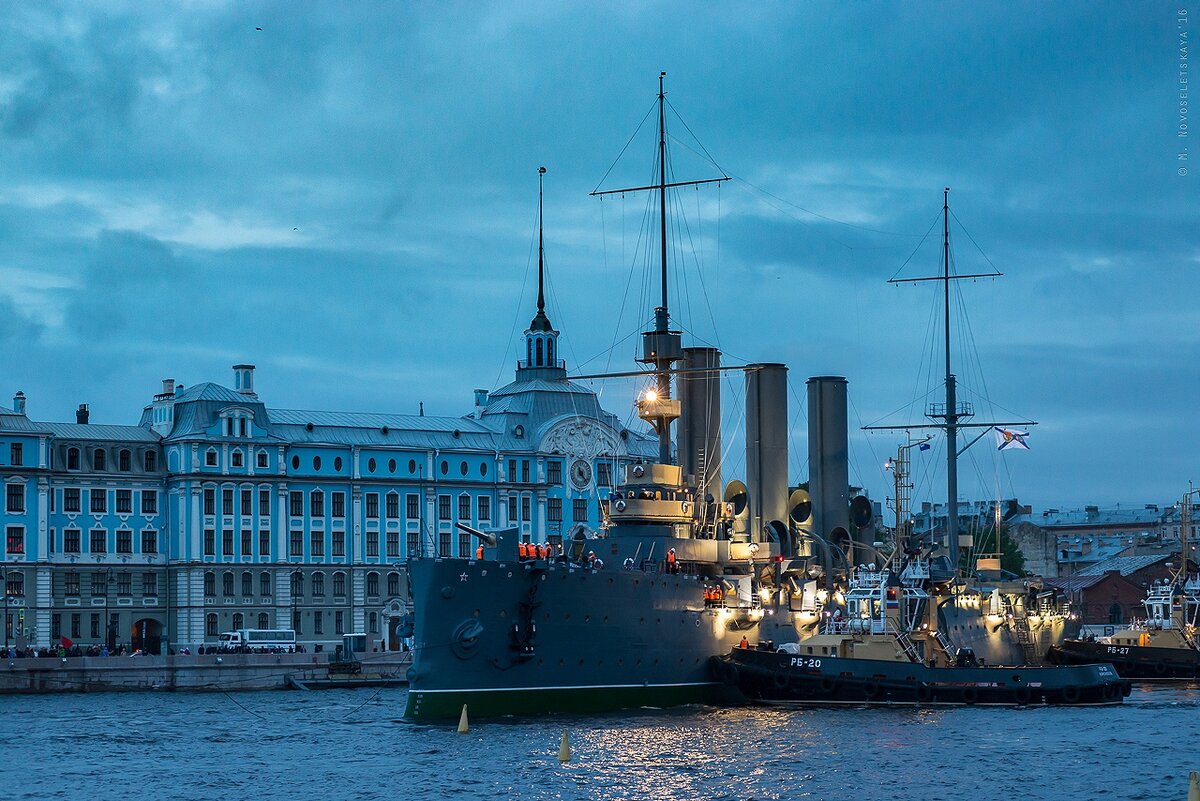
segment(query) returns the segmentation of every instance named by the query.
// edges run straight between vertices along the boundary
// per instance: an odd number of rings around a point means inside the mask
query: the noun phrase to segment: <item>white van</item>
[[[289,652],[294,650],[296,645],[296,636],[294,630],[273,630],[244,629],[234,631],[224,632],[219,635],[218,650],[232,652]]]

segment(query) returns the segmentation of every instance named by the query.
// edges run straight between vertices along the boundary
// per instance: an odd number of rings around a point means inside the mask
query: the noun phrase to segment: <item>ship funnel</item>
[[[709,371],[704,368],[720,368],[721,351],[708,347],[690,347],[683,349],[684,369],[701,372],[683,372],[678,375],[681,406],[681,415],[678,425],[678,445],[679,461],[685,475],[694,476],[699,499],[709,495],[716,499],[721,496],[722,482],[721,467],[721,415],[720,372],[715,369]]]
[[[746,486],[741,481],[734,479],[727,484],[724,491],[723,500],[728,508],[728,513],[732,520],[732,527],[731,538],[736,541],[746,541],[748,522],[748,494]]]
[[[788,482],[787,477],[787,367],[781,363],[748,365],[746,372],[746,413],[747,483],[749,488],[750,512],[749,531],[753,540],[762,539],[768,525],[777,522],[782,526],[787,519]]]
[[[833,376],[811,377],[807,382],[810,481],[809,486],[813,507],[812,534],[844,550],[850,543],[848,452],[847,384],[845,377]],[[839,559],[831,555],[831,559],[835,562]]]

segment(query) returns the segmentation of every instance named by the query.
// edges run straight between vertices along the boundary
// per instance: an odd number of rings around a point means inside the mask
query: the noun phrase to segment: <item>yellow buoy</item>
[[[568,731],[564,729],[562,734],[559,752],[558,756],[560,763],[569,763],[571,760],[571,751],[569,741]]]
[[[1190,781],[1189,782],[1188,801],[1200,801],[1200,773],[1192,770],[1189,777]]]
[[[458,734],[465,734],[469,732],[467,706],[465,703],[462,708],[457,730]]]

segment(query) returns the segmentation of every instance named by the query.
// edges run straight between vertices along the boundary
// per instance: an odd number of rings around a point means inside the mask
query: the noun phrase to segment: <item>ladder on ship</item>
[[[1022,613],[1018,612],[1013,615],[1011,628],[1018,643],[1021,647],[1026,665],[1035,665],[1040,663],[1040,656],[1028,624],[1028,618]]]
[[[952,660],[957,656],[956,650],[946,635],[942,630],[938,629],[933,632],[934,638],[945,653]]]
[[[908,632],[900,632],[897,637],[897,641],[906,655],[915,663],[922,663],[923,660],[915,645],[910,638]]]

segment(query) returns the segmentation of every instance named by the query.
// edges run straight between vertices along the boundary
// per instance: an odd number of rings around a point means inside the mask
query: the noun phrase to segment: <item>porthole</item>
[[[321,468],[321,458],[318,456],[314,456],[312,462],[313,467],[314,471],[319,471]]]
[[[341,457],[335,457],[334,464],[334,471],[341,471],[343,465],[343,461]]]
[[[291,463],[293,470],[298,470],[300,466],[300,460],[298,456],[293,456]]]
[[[465,477],[467,475],[469,468],[467,461],[463,461],[460,465],[460,471],[461,475]]]
[[[368,472],[373,473],[376,471],[376,461],[373,457],[368,460]]]
[[[389,472],[394,474],[397,468],[397,464],[395,459],[390,459],[388,465]]]

